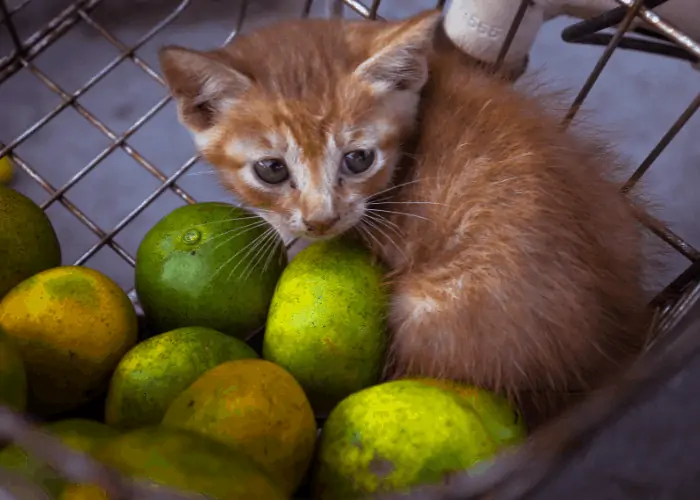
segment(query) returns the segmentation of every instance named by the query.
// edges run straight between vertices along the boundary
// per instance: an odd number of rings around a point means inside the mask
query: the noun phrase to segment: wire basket
[[[0,22],[0,92],[14,81],[40,83],[52,104],[47,110],[36,109],[28,123],[13,131],[0,148],[0,157],[8,155],[26,177],[20,189],[31,196],[63,230],[63,238],[70,242],[81,237],[91,242],[88,248],[65,257],[71,264],[122,270],[112,277],[124,288],[139,309],[132,281],[122,279],[135,264],[134,249],[152,223],[177,205],[195,202],[197,195],[182,187],[182,179],[200,166],[196,153],[184,158],[170,158],[156,165],[148,159],[149,140],[160,140],[150,131],[163,116],[172,121],[175,116],[162,113],[173,105],[151,55],[163,41],[159,37],[174,27],[173,38],[179,43],[177,25],[184,19],[196,19],[204,8],[224,9],[231,24],[212,36],[211,44],[227,42],[239,32],[255,26],[244,22],[251,9],[265,8],[264,3],[241,0],[225,6],[202,0],[163,1],[173,7],[160,19],[143,18],[147,29],[137,37],[123,35],[115,20],[121,15],[134,15],[133,7],[120,10],[121,3],[107,0],[54,1],[55,16],[22,32],[18,20],[40,0],[0,0],[2,18]],[[651,302],[656,311],[655,328],[659,340],[625,376],[585,402],[579,408],[536,433],[532,440],[482,473],[457,474],[447,483],[418,490],[405,498],[471,498],[490,493],[491,498],[518,498],[534,488],[569,451],[570,444],[600,427],[610,415],[624,411],[632,397],[697,351],[700,341],[689,323],[700,303],[700,252],[648,213],[638,213],[649,229],[687,260],[683,270]],[[650,10],[664,1],[616,0],[620,7],[601,16],[569,26],[561,35],[566,42],[605,45],[605,49],[565,116],[564,124],[571,122],[617,48],[639,50],[676,57],[697,63],[700,59],[700,45]],[[81,454],[66,449],[13,412],[0,407],[0,440],[8,438],[51,464],[72,481],[97,482],[118,498],[193,498],[170,490],[152,490],[125,480]],[[84,153],[86,162],[65,179],[36,167],[29,144],[47,128],[61,126],[68,144],[90,144]],[[94,91],[115,75],[125,83],[150,80],[148,91],[156,101],[145,112],[124,108],[121,124],[115,126],[101,113],[104,97],[94,98]],[[62,64],[49,56],[58,45],[68,43],[75,30],[90,30],[93,43],[113,49],[113,58],[91,63],[89,46],[80,47],[81,73],[72,81],[58,81],[50,76],[51,63]],[[700,105],[700,92],[650,151],[624,185],[625,192],[635,186]],[[332,2],[331,12],[363,17],[381,22],[380,1],[365,2],[348,0]],[[324,15],[325,1],[277,1],[276,9],[284,15]],[[142,193],[142,201],[124,213],[103,215],[110,196],[119,195],[119,188]],[[503,61],[530,2],[522,0],[495,65],[496,69]],[[105,168],[118,155],[129,172],[105,174]],[[420,8],[443,8],[446,1],[425,1]],[[64,119],[69,111],[81,125],[65,126]],[[0,498],[12,498],[3,495],[3,473],[0,469]],[[613,35],[602,31],[616,25]],[[102,11],[109,4],[117,11]],[[143,180],[134,183],[132,174]],[[58,148],[49,154],[61,154]]]

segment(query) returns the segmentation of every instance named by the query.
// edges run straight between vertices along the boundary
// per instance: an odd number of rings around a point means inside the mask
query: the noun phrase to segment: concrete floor
[[[655,399],[649,401],[602,437],[537,498],[634,498],[665,499],[696,498],[695,490],[700,484],[700,465],[687,447],[700,451],[700,434],[697,430],[700,412],[693,381],[700,381],[700,363],[693,363]],[[656,56],[618,51],[589,97],[585,107],[593,122],[606,128],[634,169],[700,89],[700,74],[685,63]],[[696,115],[655,163],[642,184],[659,204],[655,214],[690,243],[700,248],[700,226],[695,220],[700,207],[698,188],[700,184],[700,117]],[[102,229],[109,231],[161,184],[122,149],[117,149],[67,192],[67,197]],[[15,152],[53,186],[60,187],[111,143],[108,138],[70,106],[21,144]],[[122,134],[165,95],[165,89],[134,64],[127,60],[79,98],[78,102],[115,134]],[[82,21],[33,61],[36,67],[68,93],[75,92],[120,52],[92,26]],[[238,1],[196,0],[169,26],[137,51],[138,56],[155,67],[156,49],[166,42],[206,49],[221,44],[236,23]],[[531,53],[530,72],[537,71],[540,78],[555,88],[578,90],[603,49],[596,47],[567,45],[559,39],[561,30],[573,21],[560,18],[545,25]],[[0,141],[7,144],[62,102],[60,98],[25,68],[0,86]],[[176,121],[172,102],[159,112],[127,141],[130,147],[168,176],[195,153],[189,137]],[[93,20],[126,45],[134,43],[180,2],[176,0],[105,0],[90,14]],[[64,252],[64,264],[71,264],[99,239],[58,202],[47,210],[59,233]],[[158,219],[183,202],[168,190],[117,235],[116,241],[133,256],[143,235]],[[299,0],[251,0],[244,31],[285,16],[298,15],[303,2]],[[231,200],[201,162],[177,183],[198,200]],[[64,0],[35,0],[15,17],[21,35],[28,35],[71,2]],[[127,290],[134,284],[130,267],[109,248],[102,248],[87,264],[108,274]],[[433,0],[418,1],[396,0],[383,2],[381,14],[387,17],[402,17],[434,4]],[[14,187],[41,203],[50,195],[26,174],[20,171]],[[681,257],[669,252],[668,268],[662,280],[668,281],[688,264]],[[9,52],[9,38],[0,27],[0,55]],[[322,13],[321,5],[315,5],[311,15]]]

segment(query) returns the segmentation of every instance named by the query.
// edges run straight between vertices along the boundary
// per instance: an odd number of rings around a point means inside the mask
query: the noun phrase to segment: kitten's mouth
[[[312,242],[328,240],[336,237],[341,235],[345,231],[333,231],[324,234],[320,234],[304,233],[297,235],[298,238],[308,241]]]
[[[321,232],[317,231],[301,231],[294,235],[301,239],[312,242],[329,240],[337,237],[341,235],[346,232],[349,228],[341,225],[337,225],[329,229]]]

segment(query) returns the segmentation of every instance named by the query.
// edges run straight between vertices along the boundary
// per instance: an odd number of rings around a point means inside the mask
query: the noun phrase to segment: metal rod
[[[15,26],[11,18],[12,14],[8,8],[5,0],[0,0],[0,10],[3,16],[3,22],[7,23],[7,28],[13,43],[15,47],[15,52],[10,54],[10,58],[15,57],[22,54],[23,47]]]
[[[309,17],[311,9],[313,4],[313,0],[305,0],[302,10],[301,15],[302,18],[306,18]]]
[[[63,110],[71,105],[72,102],[79,98],[98,83],[123,61],[126,60],[133,51],[137,50],[150,40],[168,24],[174,20],[176,16],[169,16],[158,24],[135,43],[131,50],[119,50],[122,52],[88,80],[88,82],[60,103],[56,108],[36,122],[6,146],[0,149],[0,157],[4,155],[9,150],[16,148],[37,131],[50,120]],[[86,13],[83,9],[78,12],[86,22],[90,23],[94,22]],[[190,0],[181,3],[173,13],[178,15]],[[165,85],[161,77],[157,72],[154,79],[160,84]],[[154,72],[151,70],[146,73],[152,77]],[[100,31],[96,23],[92,26]],[[24,60],[29,61],[29,57]]]
[[[194,156],[186,162],[150,195],[116,225],[115,228],[101,238],[99,242],[94,245],[77,260],[74,265],[82,265],[101,248],[107,243],[109,243],[121,230],[147,207],[179,178],[193,166],[199,160],[198,156]]]
[[[119,147],[123,146],[124,142],[142,127],[151,118],[169,102],[170,98],[166,97],[154,106],[125,132],[120,136],[85,166],[76,173],[47,200],[41,206],[42,209],[46,209],[92,170],[103,160],[110,154]],[[187,195],[190,199],[194,199],[191,196]]]
[[[232,41],[234,37],[240,33],[243,27],[243,23],[248,9],[249,0],[242,0],[240,3],[240,7],[238,13],[238,17],[234,28],[228,36],[222,45],[226,45]]]
[[[32,35],[26,40],[22,44],[24,48],[22,55],[27,61],[31,61],[69,30],[80,19],[76,12],[80,9],[91,10],[104,0],[77,0],[66,8],[39,30]],[[17,63],[14,56],[13,55],[0,58],[0,85],[12,75],[21,69],[22,65]]]
[[[48,193],[52,194],[57,190],[50,183],[18,155],[14,152],[10,154],[10,159],[12,160]],[[60,197],[59,202],[67,209],[81,222],[96,235],[100,238],[104,237],[106,233],[77,207],[65,197]],[[109,245],[116,253],[132,266],[135,265],[135,260],[128,252],[115,242],[110,240]]]
[[[622,38],[629,28],[633,20],[641,7],[644,0],[634,0],[634,3],[628,11],[625,17],[608,45],[585,82],[581,90],[574,100],[562,123],[563,128],[567,128],[573,119],[593,87]]]
[[[365,18],[369,19],[371,15],[371,11],[369,7],[368,7],[363,3],[359,1],[355,0],[343,0],[346,5],[361,16]],[[385,20],[382,16],[376,15],[374,19],[383,21]]]
[[[698,58],[700,58],[700,44],[653,12],[653,11],[642,6],[639,10],[639,17],[651,26],[657,29],[669,38],[692,53]],[[634,0],[615,0],[619,3],[628,7],[632,6]]]
[[[530,0],[522,0],[507,33],[496,60],[494,64],[494,71],[500,69],[504,61],[510,47],[526,13],[530,3]]]
[[[376,20],[377,18],[378,11],[381,1],[382,0],[373,0],[370,8],[369,17],[370,20]]]
[[[23,0],[13,7],[9,9],[9,14],[0,20],[0,24],[1,24],[11,19],[15,15],[27,6],[27,5],[34,0]],[[8,0],[2,0],[6,3]]]
[[[683,240],[680,236],[676,235],[671,229],[650,214],[636,206],[632,206],[637,218],[655,234],[686,258],[693,262],[700,260],[700,252],[691,245]]]
[[[118,142],[120,147],[133,159],[151,174],[162,182],[168,179],[162,172],[147,160],[124,140],[119,137],[77,101],[73,100],[70,104],[76,111],[101,132],[114,142]],[[27,63],[27,67],[34,74],[50,89],[59,95],[63,100],[69,100],[70,96],[54,82],[32,64]],[[174,185],[172,189],[175,193],[188,203],[194,203],[195,199],[179,187]]]
[[[688,107],[683,112],[664,135],[624,185],[622,188],[622,193],[627,193],[641,178],[681,129],[700,107],[700,92]]]

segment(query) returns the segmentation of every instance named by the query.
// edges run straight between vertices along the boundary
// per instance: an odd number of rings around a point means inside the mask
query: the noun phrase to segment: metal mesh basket
[[[172,103],[165,93],[163,78],[145,53],[158,37],[189,16],[197,17],[198,2],[188,0],[164,2],[174,6],[163,18],[149,22],[148,30],[133,39],[125,40],[110,27],[110,16],[122,13],[99,14],[104,4],[121,5],[107,0],[70,0],[56,7],[55,15],[36,26],[21,26],[17,19],[38,4],[38,0],[0,0],[1,17],[0,24],[0,92],[18,76],[40,83],[55,101],[50,109],[34,112],[34,119],[0,143],[0,157],[8,155],[32,183],[25,183],[26,190],[52,218],[69,216],[71,232],[68,244],[88,234],[89,247],[70,256],[72,264],[99,267],[110,259],[121,260],[123,270],[134,266],[134,244],[149,226],[148,218],[138,221],[157,201],[170,200],[157,212],[151,214],[152,221],[179,204],[195,202],[196,197],[181,186],[183,178],[198,167],[199,158],[195,155],[178,161],[168,159],[169,165],[155,164],[147,158],[148,141],[138,140]],[[689,333],[686,317],[700,298],[700,252],[650,214],[638,214],[650,230],[690,262],[653,300],[656,314],[655,330],[661,339],[627,375],[584,403],[576,412],[541,430],[529,443],[512,454],[503,457],[482,474],[455,475],[448,483],[413,492],[413,498],[470,498],[489,493],[499,498],[518,498],[534,487],[567,451],[570,443],[600,426],[607,416],[623,410],[630,396],[694,353],[700,341]],[[700,62],[700,45],[648,9],[664,1],[618,0],[619,8],[596,18],[569,26],[562,35],[564,41],[605,45],[599,59],[564,118],[565,125],[572,120],[616,49],[642,50]],[[66,449],[13,412],[0,407],[0,438],[11,439],[51,464],[73,481],[98,482],[118,498],[179,498],[183,495],[165,490],[155,491],[127,481],[78,453]],[[34,166],[27,144],[47,127],[56,126],[68,110],[80,118],[82,128],[67,127],[66,134],[96,144],[84,165],[76,168],[69,178],[59,178]],[[143,112],[124,110],[129,125],[118,130],[99,115],[100,100],[90,99],[92,90],[127,67],[132,78],[146,78],[158,89],[156,103]],[[85,60],[86,76],[79,84],[58,81],[50,76],[41,57],[79,28],[92,30],[93,43],[112,47],[114,57],[96,65]],[[143,190],[143,200],[129,211],[103,220],[98,213],[81,207],[104,203],[110,192],[119,189],[94,174],[118,152],[148,179],[127,189]],[[652,149],[624,185],[623,192],[632,188],[700,106],[699,93]],[[216,34],[219,43],[229,41],[237,32],[254,27],[244,22],[248,11],[263,6],[242,0],[226,7],[231,19],[230,32]],[[381,22],[380,0],[369,2],[348,0],[333,2],[333,11],[356,15]],[[304,1],[282,2],[275,6],[288,14],[304,16],[322,14],[323,2]],[[495,65],[501,64],[530,2],[523,0]],[[3,488],[5,473],[0,470],[0,498],[40,498],[39,494],[11,497]],[[421,8],[444,7],[445,1],[425,1]],[[137,302],[130,282],[117,280]],[[73,194],[93,199],[92,203],[72,201]],[[128,237],[129,227],[141,225],[141,233]],[[90,52],[86,45],[74,57],[79,59]],[[654,30],[642,26],[632,29],[634,19]],[[602,31],[615,25],[614,35]],[[49,152],[59,156],[61,149]],[[130,6],[129,15],[137,15]]]

